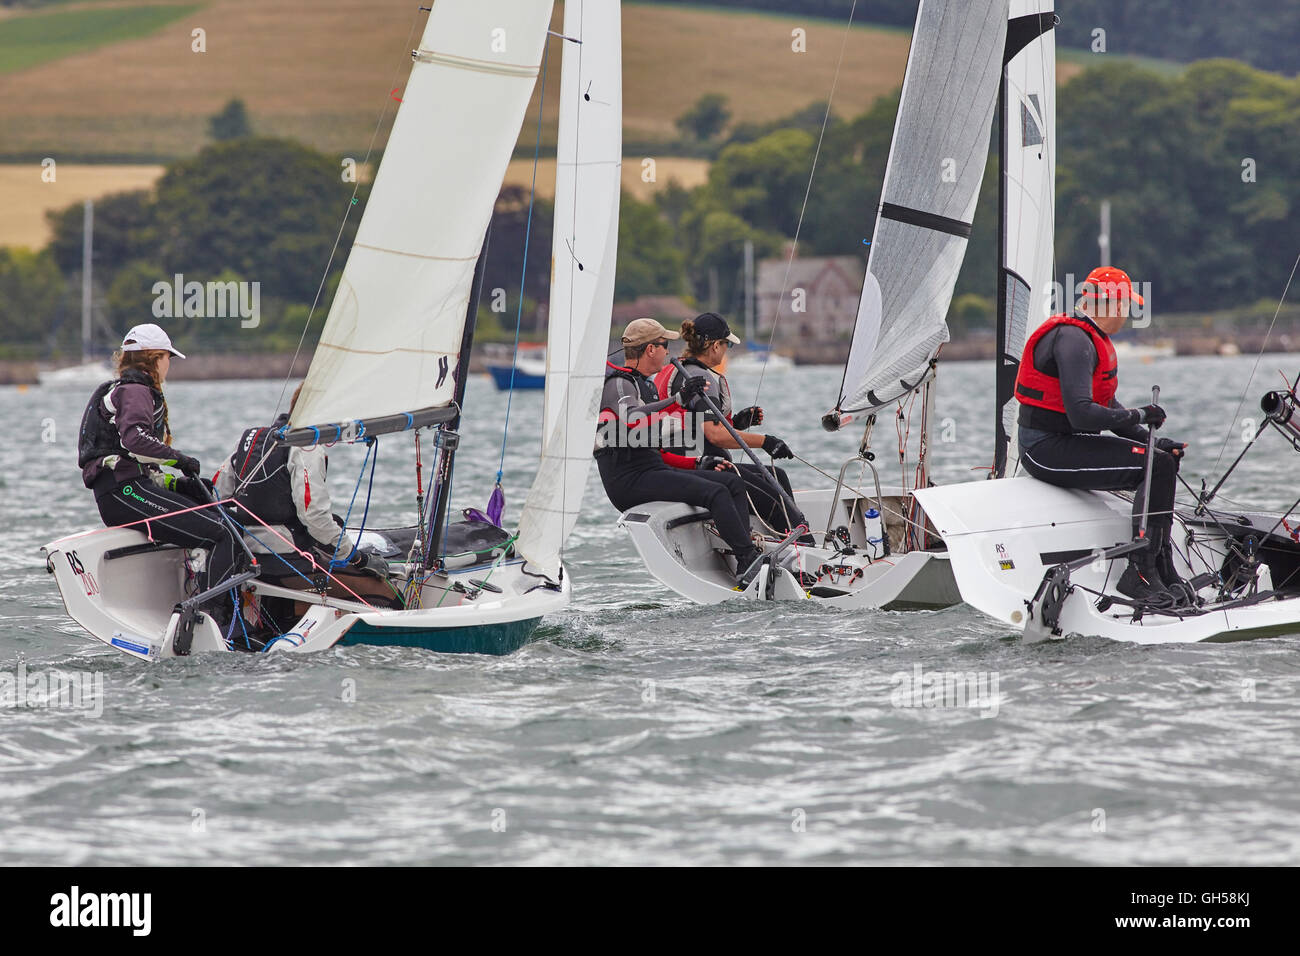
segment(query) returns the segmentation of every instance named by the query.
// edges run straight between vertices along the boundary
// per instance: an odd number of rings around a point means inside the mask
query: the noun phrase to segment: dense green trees
[[[1057,34],[1062,47],[1092,50],[1098,28],[1104,30],[1105,52],[1149,56],[1185,62],[1208,58],[1230,57],[1260,68],[1293,74],[1300,72],[1300,0],[1125,0],[1057,0],[1056,10],[1062,21]],[[711,5],[846,20],[855,0],[711,0]],[[857,0],[854,22],[910,27],[914,23],[918,0]],[[651,0],[667,4],[696,2],[692,0]]]

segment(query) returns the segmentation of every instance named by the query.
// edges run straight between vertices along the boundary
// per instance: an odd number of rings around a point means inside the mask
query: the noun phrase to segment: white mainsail
[[[551,0],[438,0],[429,15],[366,208],[291,422],[296,427],[384,416],[443,405],[453,399],[456,368],[476,260],[539,71],[552,7]]]
[[[1054,261],[1055,83],[1054,0],[1011,0],[1002,106],[1001,181],[1001,263],[1000,267],[997,398],[999,422],[995,460],[995,476],[1014,470],[1018,456],[1014,427],[1019,404],[1013,400],[1014,383],[1028,331],[1040,325],[1050,314]]]
[[[562,68],[552,260],[542,458],[521,515],[517,550],[527,561],[552,579],[559,572],[561,548],[578,518],[591,461],[591,437],[594,433],[609,341],[616,266],[621,176],[622,69],[620,8],[613,0],[566,0],[563,34],[580,42],[565,41]]]
[[[988,154],[991,122],[998,91],[1007,26],[1008,0],[922,0],[918,10],[881,198],[881,207],[870,249],[867,274],[837,409],[843,412],[863,411],[893,403],[923,379],[938,348],[948,339],[946,316],[965,251]]]

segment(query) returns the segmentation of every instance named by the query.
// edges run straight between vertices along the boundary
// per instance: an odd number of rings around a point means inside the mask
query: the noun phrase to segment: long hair
[[[163,356],[168,354],[167,350],[157,349],[123,351],[119,349],[112,357],[118,376],[129,369],[141,371],[149,377],[157,390],[161,393],[162,383],[158,366]],[[163,408],[163,443],[170,445],[173,439],[170,430],[167,407],[164,399]]]
[[[711,340],[706,339],[695,328],[693,320],[687,320],[682,323],[680,330],[681,335],[686,345],[686,350],[689,355],[697,356],[703,353],[711,343]]]

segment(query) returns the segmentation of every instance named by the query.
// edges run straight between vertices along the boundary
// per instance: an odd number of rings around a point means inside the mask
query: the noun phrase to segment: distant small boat
[[[1217,354],[1221,356],[1236,356],[1241,354],[1240,347],[1234,342],[1230,341],[1226,341],[1218,345]]]
[[[1133,361],[1148,362],[1155,359],[1170,358],[1176,356],[1176,349],[1173,343],[1163,340],[1150,343],[1141,343],[1130,341],[1114,341],[1117,357],[1121,361]]]
[[[750,371],[788,369],[794,367],[794,363],[792,359],[768,349],[761,348],[750,348],[728,356],[726,366],[727,372],[743,372]]]
[[[546,362],[546,351],[544,346],[521,345],[514,362],[502,362],[488,363],[486,367],[499,390],[520,389],[541,389],[545,388]]]
[[[106,360],[85,362],[78,365],[38,372],[38,383],[44,387],[75,387],[86,388],[93,387],[105,381],[115,378],[115,374]]]

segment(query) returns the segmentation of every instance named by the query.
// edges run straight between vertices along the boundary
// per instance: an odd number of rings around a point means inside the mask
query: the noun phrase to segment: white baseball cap
[[[149,350],[165,350],[178,357],[184,359],[185,355],[174,348],[169,337],[163,329],[155,324],[148,323],[135,326],[129,330],[123,340],[122,347],[122,352]]]

